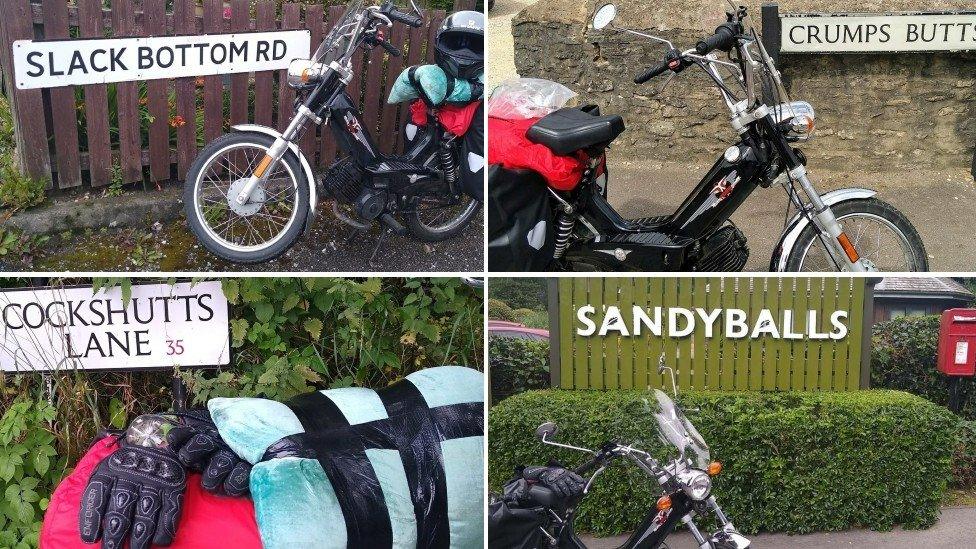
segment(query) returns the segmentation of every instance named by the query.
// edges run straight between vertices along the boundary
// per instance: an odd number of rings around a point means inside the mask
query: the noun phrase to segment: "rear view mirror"
[[[552,422],[548,422],[541,424],[536,431],[536,435],[542,442],[554,436],[558,429],[556,424]]]
[[[614,4],[610,3],[600,6],[595,12],[592,21],[592,25],[595,30],[602,30],[611,24],[616,15],[616,9]]]

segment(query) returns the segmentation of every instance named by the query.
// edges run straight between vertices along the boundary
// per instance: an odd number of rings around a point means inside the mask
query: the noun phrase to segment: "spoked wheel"
[[[915,228],[903,214],[892,206],[874,198],[844,202],[832,208],[842,227],[860,256],[873,263],[877,270],[885,272],[901,272],[928,271],[928,260],[921,238]],[[822,272],[837,271],[837,267],[827,252],[814,227],[811,223],[800,234],[788,259],[787,266],[788,271]]]
[[[241,206],[235,199],[262,159],[274,140],[269,136],[251,131],[223,135],[205,147],[190,168],[184,187],[184,207],[190,227],[201,243],[217,256],[238,263],[256,263],[271,260],[288,250],[301,235],[309,213],[309,186],[298,158],[289,151],[253,192],[248,202]]]
[[[412,234],[423,241],[432,242],[441,241],[456,236],[465,228],[481,207],[481,202],[465,194],[461,194],[456,197],[444,196],[425,196],[420,198],[414,211],[404,214],[404,222]]]

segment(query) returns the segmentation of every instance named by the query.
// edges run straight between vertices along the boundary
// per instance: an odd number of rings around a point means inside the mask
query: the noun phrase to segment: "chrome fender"
[[[801,231],[811,222],[798,212],[790,219],[777,244],[770,262],[769,270],[773,272],[785,272],[787,260]],[[876,191],[863,188],[847,188],[831,191],[820,196],[825,205],[832,207],[846,201],[870,198],[876,195]]]
[[[289,143],[289,149],[296,155],[305,174],[309,188],[310,206],[310,211],[306,221],[306,225],[304,229],[307,232],[312,225],[315,216],[317,204],[317,196],[315,178],[311,167],[303,153],[295,143]],[[280,132],[272,128],[255,124],[241,124],[232,126],[232,130],[236,132],[247,132],[251,131],[261,133],[277,139],[283,136]]]

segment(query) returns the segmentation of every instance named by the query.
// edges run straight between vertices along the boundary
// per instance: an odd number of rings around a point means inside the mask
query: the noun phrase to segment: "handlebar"
[[[423,19],[417,15],[403,12],[391,6],[385,14],[391,19],[415,28],[420,28],[423,24]]]
[[[722,25],[716,29],[714,34],[700,41],[696,45],[696,52],[700,55],[706,55],[714,50],[729,51],[735,44],[736,35],[739,34],[739,24],[730,22]]]
[[[679,73],[685,69],[688,65],[678,50],[672,49],[666,54],[663,62],[655,66],[649,68],[639,75],[635,76],[634,81],[635,84],[642,84],[653,78],[658,76],[669,70]]]
[[[390,56],[397,57],[403,56],[401,50],[391,44],[384,39],[379,39],[381,40],[377,40],[378,44],[386,50]]]

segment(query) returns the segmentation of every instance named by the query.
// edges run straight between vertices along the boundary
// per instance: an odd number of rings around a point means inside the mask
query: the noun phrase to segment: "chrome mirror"
[[[602,30],[611,24],[616,15],[616,8],[614,4],[610,3],[601,6],[595,11],[592,20],[592,27],[596,30]]]
[[[536,432],[536,436],[542,441],[547,441],[547,438],[554,436],[557,431],[557,425],[552,422],[547,422],[542,424],[537,428]]]

